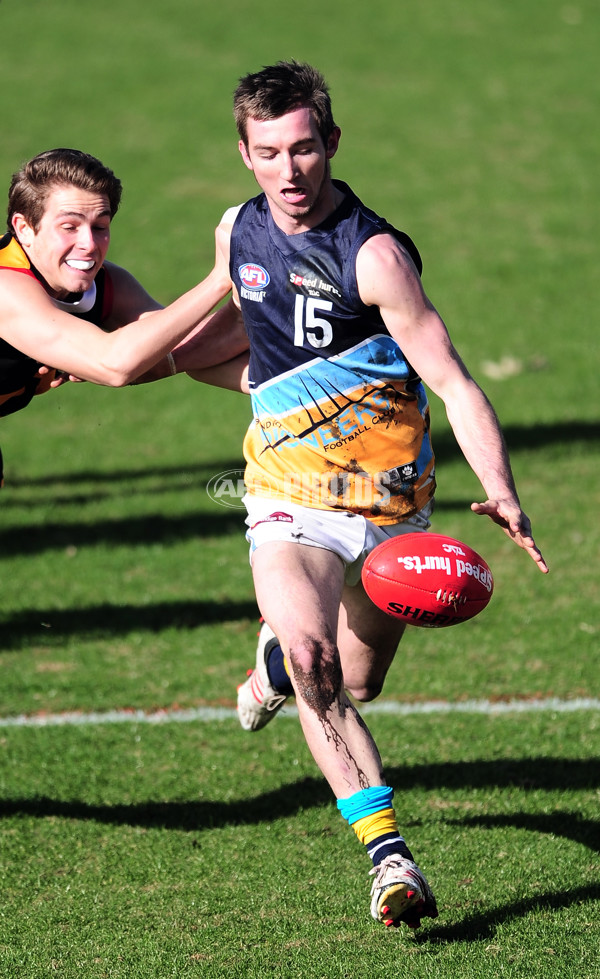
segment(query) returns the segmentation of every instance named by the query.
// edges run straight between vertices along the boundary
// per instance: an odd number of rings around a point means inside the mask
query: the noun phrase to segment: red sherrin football
[[[411,625],[423,627],[441,627],[453,625],[472,618],[487,606],[493,592],[493,576],[487,564],[469,545],[443,535],[424,532],[400,535],[385,541],[373,549],[363,565],[362,580],[368,596],[384,612]]]

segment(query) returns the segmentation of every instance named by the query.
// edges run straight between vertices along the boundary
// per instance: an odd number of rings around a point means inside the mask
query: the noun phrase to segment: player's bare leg
[[[359,839],[364,843],[373,862],[371,898],[371,916],[389,927],[403,923],[414,929],[420,927],[422,917],[437,917],[436,899],[424,875],[415,862],[403,838],[399,834],[394,813],[392,809],[355,820],[352,814],[349,819]],[[343,670],[345,688],[358,700],[365,702],[378,697],[406,626],[374,607],[361,585],[344,588],[338,623],[338,640]],[[353,798],[337,803],[343,814],[346,806],[353,807]]]
[[[437,917],[435,898],[398,829],[392,802],[393,790],[385,784],[379,752],[364,722],[346,695],[340,655],[336,643],[340,604],[344,589],[342,560],[327,550],[286,542],[270,542],[259,546],[253,556],[253,570],[259,607],[277,636],[288,661],[303,731],[314,758],[336,796],[339,809],[367,850],[373,864],[374,880],[371,895],[371,916],[388,926],[404,923],[416,929],[424,916]],[[353,640],[355,666],[372,664],[372,642],[356,640],[363,633],[355,620],[361,601],[357,595],[342,616],[342,627]],[[372,669],[361,677],[370,676],[369,684],[382,682],[385,673]],[[388,644],[387,666],[391,660],[396,645]],[[376,616],[371,623],[372,630],[383,625]],[[360,645],[361,657],[355,654]]]
[[[341,659],[344,689],[357,701],[365,703],[373,700],[380,694],[388,671],[405,628],[404,624],[380,611],[370,600],[360,583],[353,587],[345,586],[339,614],[337,643]],[[287,664],[277,638],[267,623],[263,622],[258,637],[255,667],[248,670],[247,679],[238,686],[238,716],[241,726],[248,731],[258,731],[271,722],[293,693]]]
[[[360,582],[354,586],[344,586],[338,621],[338,644],[342,665],[345,689],[359,702],[370,702],[380,694],[388,671],[392,663],[399,643],[406,628],[404,624],[386,614],[376,607],[367,596]]]
[[[337,797],[344,797],[370,786],[384,784],[379,754],[371,735],[345,693],[340,657],[336,642],[338,613],[343,590],[344,567],[338,556],[324,549],[286,542],[270,542],[259,546],[253,555],[252,565],[258,604],[263,615],[277,636],[289,664],[300,720],[307,743],[317,764]]]

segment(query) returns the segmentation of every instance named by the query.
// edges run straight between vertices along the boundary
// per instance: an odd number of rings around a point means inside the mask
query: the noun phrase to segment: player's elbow
[[[131,367],[121,364],[117,364],[103,363],[97,377],[89,378],[99,384],[113,388],[119,388],[124,387],[132,383],[140,373],[139,364]]]
[[[134,382],[137,375],[137,371],[132,371],[125,374],[113,375],[110,385],[111,387],[118,388],[124,387]]]

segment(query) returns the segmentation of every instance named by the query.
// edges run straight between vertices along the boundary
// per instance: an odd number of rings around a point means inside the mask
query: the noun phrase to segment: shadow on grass
[[[145,606],[128,605],[118,606],[105,604],[83,609],[27,609],[4,619],[2,625],[2,651],[6,652],[28,646],[32,643],[50,645],[73,636],[84,638],[111,638],[134,631],[155,633],[171,628],[188,630],[207,624],[249,619],[258,621],[259,612],[255,601],[191,601],[158,602]]]
[[[10,489],[41,489],[40,501],[44,504],[79,507],[116,497],[122,498],[124,491],[129,496],[178,492],[183,495],[205,491],[210,480],[222,473],[243,473],[244,463],[242,457],[231,460],[219,460],[190,465],[160,466],[115,469],[107,472],[87,470],[77,473],[46,473],[41,477],[26,479],[7,477]],[[575,446],[591,442],[600,443],[600,422],[572,420],[526,426],[507,426],[503,429],[510,452],[531,451],[551,445],[563,445],[566,456]],[[115,521],[90,525],[79,523],[68,524],[69,544],[74,536],[82,536],[82,543],[87,543],[86,530],[93,531],[92,542],[105,539],[111,540],[111,527],[124,525],[126,541],[136,543],[137,539],[134,528],[132,541],[127,537],[126,524],[130,521]],[[462,454],[452,432],[447,430],[434,436],[436,458],[438,465],[460,458]],[[1,507],[5,512],[11,507],[22,509],[24,502],[17,495],[13,500],[4,493]],[[439,507],[450,508],[464,506],[464,501],[439,499]],[[63,525],[45,526],[44,535],[49,538]],[[22,536],[30,530],[39,535],[41,529],[37,524],[18,532]],[[169,522],[163,519],[163,528],[168,531]],[[10,546],[10,536],[6,536],[6,546]],[[146,520],[161,519],[151,517]],[[180,536],[175,528],[174,534]]]
[[[160,514],[91,521],[80,520],[28,525],[0,530],[0,550],[4,556],[37,554],[52,550],[108,544],[131,546],[152,544],[168,544],[187,539],[243,534],[245,510],[223,507],[218,510],[168,517]],[[183,495],[204,492],[210,479],[222,472],[243,472],[243,461],[237,459],[188,466],[123,469],[106,472],[85,471],[77,474],[47,474],[39,479],[10,481],[11,487],[39,487],[43,492],[44,506],[73,506],[80,513],[82,506],[117,496],[151,495],[175,491]],[[504,431],[511,451],[529,451],[552,444],[564,445],[567,453],[577,442],[600,441],[600,423],[565,421],[532,426],[508,426]],[[438,465],[447,462],[461,454],[452,432],[445,431],[434,440]],[[438,511],[468,508],[472,499],[444,499],[442,495],[436,503]],[[12,505],[21,509],[24,504],[18,498],[2,500],[4,512]],[[65,488],[91,483],[90,491],[65,492]]]
[[[26,487],[43,489],[45,498],[53,485],[62,488],[83,483],[92,483],[97,487],[125,481],[131,482],[161,479],[166,480],[161,489],[168,490],[175,488],[194,490],[205,487],[209,480],[219,473],[242,470],[244,465],[242,455],[230,460],[219,460],[173,466],[154,466],[118,469],[111,471],[84,470],[78,473],[65,474],[63,471],[34,478],[10,478],[10,486],[14,488]],[[568,452],[574,445],[590,442],[600,442],[600,422],[593,420],[582,420],[573,419],[552,422],[502,426],[510,451],[527,451],[552,445],[564,445]],[[434,446],[438,462],[445,462],[461,456],[461,452],[451,431],[447,430],[436,433],[434,428]],[[86,493],[77,497],[78,501],[89,498]],[[186,481],[182,486],[182,476]]]
[[[61,553],[69,549],[111,545],[119,547],[170,545],[189,540],[233,536],[244,539],[246,510],[240,508],[226,507],[177,516],[167,516],[158,513],[111,519],[83,520],[22,524],[4,529],[0,528],[0,552],[4,558],[35,555],[53,551]],[[436,511],[468,510],[472,501],[470,496],[463,499],[446,499],[436,502]],[[85,497],[73,497],[70,503],[79,508],[98,499]]]
[[[445,820],[450,825],[457,824],[464,828],[474,827],[497,828],[517,828],[536,833],[566,838],[586,847],[593,851],[600,852],[600,821],[585,819],[578,813],[557,811],[547,814],[518,813],[472,817],[456,820]]]
[[[600,883],[554,892],[550,891],[525,899],[513,901],[496,907],[487,912],[483,912],[466,917],[463,921],[452,925],[434,924],[422,933],[418,932],[415,936],[416,940],[422,944],[446,944],[460,941],[465,943],[479,941],[493,937],[498,926],[512,920],[525,917],[530,913],[545,910],[558,911],[581,903],[592,902],[600,899]]]
[[[245,532],[245,510],[222,507],[221,510],[166,517],[160,513],[91,522],[84,521],[74,522],[34,524],[0,530],[0,551],[5,558],[17,555],[41,554],[47,551],[63,551],[72,547],[87,547],[97,545],[133,546],[138,545],[167,545],[184,540],[238,535],[242,540]]]
[[[552,445],[564,445],[567,456],[576,444],[600,443],[600,422],[593,420],[580,421],[573,419],[554,422],[501,426],[510,452],[515,454],[521,451],[529,452]],[[433,428],[434,448],[438,464],[452,460],[462,455],[452,433],[446,431],[437,436]]]
[[[302,811],[333,805],[332,793],[324,780],[307,777],[252,797],[227,802],[207,801],[148,802],[117,805],[96,805],[78,801],[65,801],[44,797],[0,800],[0,816],[27,815],[42,818],[49,816],[97,821],[103,823],[199,832],[205,829],[229,825],[252,825],[292,816]],[[417,766],[412,769],[388,769],[390,783],[403,787],[396,795],[396,809],[401,810],[403,794],[417,787],[436,791],[442,788],[519,788],[526,794],[528,790],[571,790],[594,789],[600,785],[600,767],[597,759],[582,760],[542,757],[501,762],[479,761]],[[567,838],[600,853],[600,821],[585,819],[571,812],[555,811],[549,814],[516,813],[447,819],[448,825],[473,826],[507,826]],[[425,821],[400,819],[403,825],[420,825]]]
[[[0,817],[22,816],[93,821],[103,824],[185,831],[197,835],[206,829],[230,825],[256,824],[290,816],[302,810],[333,805],[331,793],[324,781],[308,777],[252,798],[227,802],[149,802],[125,805],[94,805],[79,801],[65,801],[44,797],[25,799],[7,799],[0,801]],[[396,769],[395,776],[403,775],[404,787],[435,781],[437,785],[490,787],[524,785],[557,789],[565,786],[581,788],[596,787],[599,781],[597,761],[538,758],[512,761],[509,768],[499,769],[497,763],[475,762],[418,768],[409,772]],[[562,909],[600,899],[600,883],[556,892],[550,891],[468,915],[462,921],[447,925],[442,922],[429,923],[425,930],[415,934],[415,940],[422,944],[440,945],[453,942],[469,943],[493,937],[499,925],[537,911]],[[448,823],[466,829],[474,826],[515,828],[570,839],[596,852],[600,852],[600,824],[569,812],[553,812],[549,814],[515,813],[450,819]],[[568,775],[563,770],[562,765],[568,765]]]
[[[10,478],[10,486],[14,488],[24,487],[41,488],[45,491],[54,486],[62,488],[66,486],[75,486],[79,483],[89,483],[99,486],[110,485],[116,482],[126,481],[131,482],[161,479],[167,480],[163,489],[171,489],[173,479],[177,489],[182,478],[186,478],[186,489],[193,490],[205,487],[210,479],[217,473],[242,470],[244,466],[243,456],[230,460],[220,460],[188,465],[166,466],[146,466],[108,471],[86,470],[66,474],[62,471],[55,474],[47,473],[40,477],[32,478]],[[190,483],[189,476],[195,477]]]

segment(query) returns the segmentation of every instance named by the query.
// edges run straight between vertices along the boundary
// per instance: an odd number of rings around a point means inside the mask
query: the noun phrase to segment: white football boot
[[[287,700],[287,696],[278,692],[271,684],[268,676],[266,664],[269,652],[278,642],[276,636],[267,624],[263,622],[259,635],[256,656],[256,664],[254,670],[248,670],[248,679],[238,687],[237,696],[237,705],[239,721],[243,729],[249,731],[257,731],[266,726],[283,706]]]

